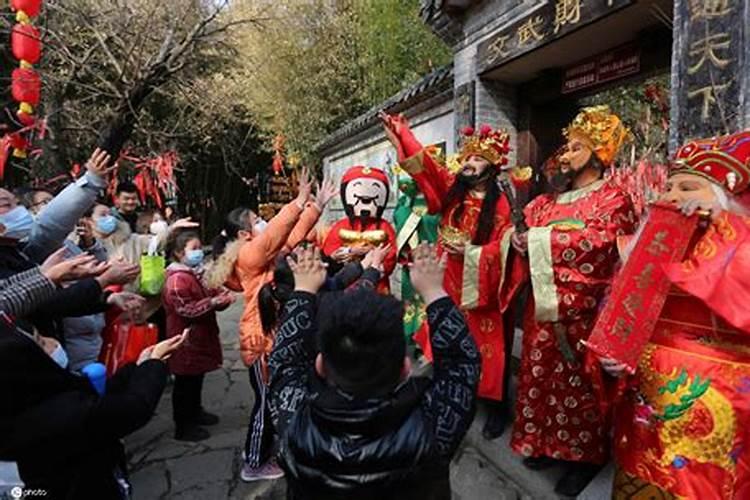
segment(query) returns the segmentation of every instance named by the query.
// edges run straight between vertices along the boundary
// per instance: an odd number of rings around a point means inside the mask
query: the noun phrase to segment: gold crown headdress
[[[510,135],[503,129],[494,130],[488,125],[482,125],[477,133],[473,127],[468,127],[463,130],[464,140],[462,146],[461,155],[462,159],[472,155],[480,156],[490,162],[493,166],[500,167],[507,164],[508,160],[507,156],[510,151]]]
[[[568,141],[573,137],[583,141],[597,156],[605,166],[610,166],[624,143],[630,139],[631,133],[622,123],[619,117],[611,112],[609,107],[605,105],[584,108],[563,132]]]

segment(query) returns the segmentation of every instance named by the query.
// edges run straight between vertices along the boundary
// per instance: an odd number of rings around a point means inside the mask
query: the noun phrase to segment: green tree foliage
[[[245,108],[255,110],[260,125],[269,137],[281,132],[286,136],[288,148],[306,160],[313,158],[315,145],[326,135],[346,121],[388,98],[435,67],[445,64],[450,58],[449,49],[424,26],[418,16],[419,0],[279,0],[268,4],[259,15],[265,20],[263,29],[244,32],[239,44],[240,57],[232,77]],[[257,9],[257,2],[246,0],[235,6],[234,15],[248,16],[248,9]]]

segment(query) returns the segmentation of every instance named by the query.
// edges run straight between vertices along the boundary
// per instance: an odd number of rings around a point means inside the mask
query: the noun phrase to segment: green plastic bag
[[[151,244],[147,255],[142,255],[140,259],[139,293],[145,296],[156,296],[160,294],[165,283],[166,279],[166,260],[164,256],[156,254],[156,239],[154,239]]]

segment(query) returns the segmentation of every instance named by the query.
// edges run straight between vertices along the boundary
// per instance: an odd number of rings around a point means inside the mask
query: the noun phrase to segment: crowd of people
[[[533,471],[561,464],[567,469],[555,488],[560,495],[576,497],[612,456],[617,464],[614,498],[743,498],[750,495],[750,462],[743,450],[750,436],[741,423],[750,416],[749,272],[750,214],[745,196],[750,185],[750,133],[690,142],[677,151],[668,185],[656,206],[678,213],[685,243],[653,233],[656,211],[638,219],[627,190],[606,176],[630,133],[617,116],[602,106],[584,109],[563,132],[567,144],[542,173],[548,191],[530,200],[532,189],[508,166],[509,135],[489,127],[466,130],[457,170],[448,168],[415,138],[405,117],[381,114],[386,135],[398,153],[400,168],[413,180],[396,231],[384,217],[391,181],[380,168],[357,166],[345,173],[339,186],[329,179],[317,185],[307,168],[298,175],[298,196],[267,222],[250,208],[240,207],[225,215],[222,232],[208,248],[191,219],[141,208],[136,187],[120,181],[112,202],[101,197],[112,175],[112,160],[105,151],[95,150],[82,176],[56,194],[43,189],[0,190],[0,437],[0,460],[15,461],[27,488],[47,492],[47,498],[131,498],[122,438],[148,423],[170,379],[175,440],[203,441],[221,418],[202,407],[203,377],[223,364],[217,314],[241,298],[245,305],[236,333],[254,399],[243,450],[242,481],[287,478],[289,499],[451,498],[449,465],[481,405],[487,416],[482,436],[496,440],[511,423],[511,447]],[[636,276],[612,333],[625,342],[636,366],[589,344],[619,283]],[[112,365],[111,344],[124,332],[149,331],[159,331],[134,359]],[[510,355],[515,324],[523,327],[522,353],[513,406],[510,401]],[[389,276],[400,262],[411,294],[406,304],[390,294]],[[340,193],[346,216],[326,231],[320,219],[328,203]],[[426,211],[437,217],[435,242],[420,226]],[[156,288],[143,284],[154,271],[164,277]],[[416,358],[432,367],[412,374]]]

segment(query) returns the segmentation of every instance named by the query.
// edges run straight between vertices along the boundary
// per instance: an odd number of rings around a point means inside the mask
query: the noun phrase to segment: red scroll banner
[[[687,218],[671,207],[655,205],[650,208],[648,219],[636,246],[632,251],[625,265],[614,280],[609,298],[587,342],[588,348],[600,357],[613,359],[626,365],[632,373],[636,368],[639,358],[652,334],[671,285],[664,272],[664,265],[682,260],[698,225],[698,216]]]

